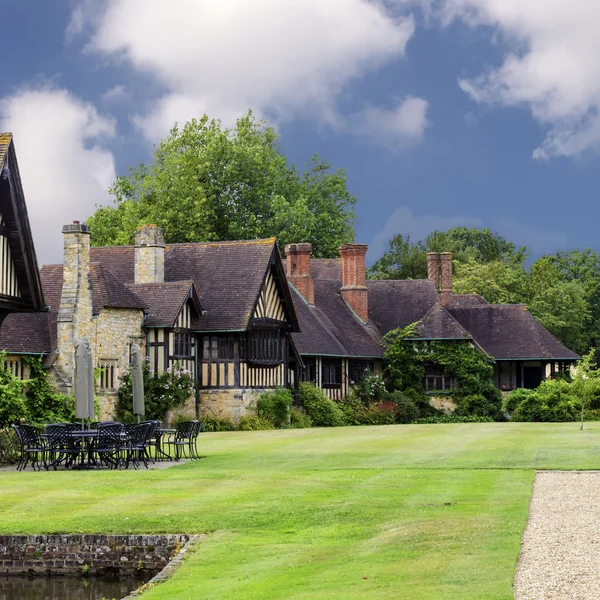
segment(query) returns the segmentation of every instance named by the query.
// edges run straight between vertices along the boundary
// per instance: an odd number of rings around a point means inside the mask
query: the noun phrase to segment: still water
[[[141,586],[145,581],[137,578],[91,577],[87,578],[77,577],[38,577],[32,578],[16,576],[2,576],[0,580],[0,600],[84,600],[121,599],[135,589]]]

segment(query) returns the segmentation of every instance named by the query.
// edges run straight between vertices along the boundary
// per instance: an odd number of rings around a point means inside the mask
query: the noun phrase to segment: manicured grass
[[[280,599],[512,599],[512,582],[535,469],[594,469],[600,467],[600,423],[588,423],[582,432],[576,424],[482,424],[397,426],[203,434],[199,444],[205,459],[163,471],[0,473],[0,533],[92,532],[107,533],[208,532],[208,536],[171,580],[149,591],[144,599],[256,598]]]

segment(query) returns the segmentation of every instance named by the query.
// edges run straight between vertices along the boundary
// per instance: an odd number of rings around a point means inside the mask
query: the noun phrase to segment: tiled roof
[[[434,305],[420,321],[417,330],[417,337],[430,340],[435,339],[471,339],[471,335],[442,305],[438,303]]]
[[[438,294],[433,283],[427,280],[367,280],[367,285],[369,293],[369,321],[377,327],[383,335],[396,328],[403,328],[422,319],[427,313],[438,301]]]
[[[545,329],[531,314],[524,305],[484,305],[462,308],[448,308],[449,312],[470,333],[477,344],[489,355],[497,359],[562,359],[577,360],[579,356],[564,346]]]
[[[309,306],[299,293],[294,290],[293,299],[300,326],[301,332],[291,334],[300,354],[308,355],[317,354],[336,356],[379,357],[384,353],[380,341],[381,337],[375,326],[362,324],[351,312],[340,293],[341,282],[319,278],[315,283],[315,306]]]
[[[474,306],[488,305],[489,303],[481,296],[477,294],[453,294],[452,299],[451,306],[458,308]]]
[[[134,284],[130,286],[130,290],[134,293],[136,297],[143,301],[146,307],[147,315],[143,325],[150,327],[169,327],[174,324],[185,302],[193,291],[193,283],[190,279],[186,281],[162,283]]]
[[[144,310],[148,305],[124,285],[117,281],[115,277],[100,264],[93,262],[90,266],[90,276],[92,287],[92,292],[93,314],[96,315],[100,313],[101,309],[106,307],[117,308],[135,308]]]
[[[276,249],[275,238],[265,240],[168,244],[165,249],[165,282],[174,282],[192,280],[198,293],[202,307],[207,312],[201,321],[201,329],[207,331],[230,330],[246,330],[272,256]],[[117,280],[127,284],[134,284],[134,247],[98,247],[91,250],[92,260],[101,262],[104,268],[112,273]]]

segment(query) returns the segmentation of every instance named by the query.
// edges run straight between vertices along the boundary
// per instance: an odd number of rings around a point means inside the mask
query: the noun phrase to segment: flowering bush
[[[369,405],[374,402],[385,400],[387,396],[387,391],[383,378],[368,371],[366,371],[363,377],[353,389],[354,395],[365,405]]]
[[[163,420],[169,410],[183,406],[187,399],[194,393],[194,383],[189,370],[183,368],[178,364],[168,368],[166,372],[156,375],[146,364],[143,368],[145,401],[145,418]],[[132,413],[133,404],[131,372],[127,372],[121,379],[122,382],[118,392],[118,399],[116,407],[116,416],[123,423],[135,422],[136,418]]]

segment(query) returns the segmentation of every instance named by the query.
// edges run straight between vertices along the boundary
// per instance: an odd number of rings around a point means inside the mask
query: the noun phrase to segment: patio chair
[[[146,441],[144,443],[145,451],[145,455],[148,460],[152,460],[154,464],[159,457],[157,450],[160,451],[160,430],[162,426],[162,422],[158,420],[149,420],[141,422],[144,424],[147,423],[151,425],[151,427],[148,433]],[[155,451],[152,455],[149,449],[154,449]]]
[[[71,466],[79,456],[81,452],[81,446],[80,442],[71,436],[71,432],[80,426],[76,424],[64,423],[58,424],[49,424],[45,426],[45,434],[47,446],[47,468],[51,467],[56,471],[59,464],[64,462],[66,467]]]
[[[22,424],[12,426],[17,436],[20,446],[20,459],[16,469],[23,471],[31,460],[31,465],[34,471],[37,465],[39,471],[42,465],[47,469],[46,456],[47,450],[47,446],[41,435],[41,431],[36,427]]]
[[[121,451],[124,445],[124,425],[117,423],[106,423],[108,424],[99,423],[97,430],[97,437],[93,448],[93,452],[98,458],[99,464],[104,464],[110,467],[118,468],[122,465]]]
[[[174,458],[177,462],[181,457],[194,459],[199,458],[196,448],[196,440],[202,425],[197,421],[185,421],[178,424],[174,433],[171,434],[166,442],[167,446],[174,448]]]
[[[148,467],[146,452],[146,445],[149,441],[149,436],[152,432],[154,428],[152,423],[141,423],[131,427],[127,435],[126,443],[123,447],[125,454],[125,463],[126,469],[131,461],[136,470],[139,466],[141,461],[147,469]]]

